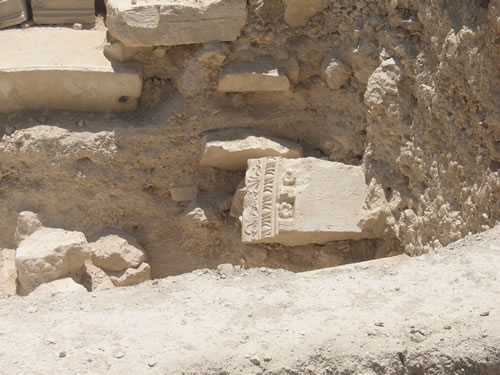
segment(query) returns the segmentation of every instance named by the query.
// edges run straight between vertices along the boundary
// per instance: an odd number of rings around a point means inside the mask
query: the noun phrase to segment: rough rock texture
[[[324,61],[322,67],[322,75],[326,82],[329,87],[333,90],[337,90],[344,86],[348,84],[353,72],[351,67],[350,67],[340,60],[334,56],[327,56]]]
[[[22,241],[16,251],[16,265],[18,272],[18,278],[21,294],[27,294],[34,290],[37,286],[69,275],[83,273],[85,260],[90,259],[90,253],[86,239],[83,233],[77,232],[66,231],[62,229],[46,228],[40,228]]]
[[[115,287],[109,276],[100,268],[94,265],[90,259],[85,262],[85,272],[82,277],[81,281],[83,286],[89,291],[98,291],[103,290],[110,289]]]
[[[236,171],[238,170],[242,171],[246,170],[248,160],[257,158],[266,157],[277,156],[285,158],[298,158],[302,156],[303,151],[301,146],[285,139],[269,137],[250,130],[242,129],[232,129],[222,131],[212,132],[205,135],[201,157],[200,165],[206,167],[212,167]]]
[[[33,14],[33,19],[36,24],[52,24],[91,23],[95,23],[95,0],[31,0],[31,7]]]
[[[236,41],[138,49],[130,58],[142,68],[144,80],[139,111],[120,115],[45,111],[0,116],[0,182],[0,247],[13,249],[17,214],[27,209],[38,212],[46,225],[80,231],[93,241],[109,228],[131,233],[146,251],[155,278],[228,263],[305,270],[388,256],[404,251],[412,255],[430,251],[466,235],[493,227],[500,217],[499,80],[498,72],[500,27],[498,1],[393,0],[329,1],[328,7],[310,18],[304,27],[289,27],[285,21],[285,7],[282,1],[249,0],[247,21]],[[300,144],[306,157],[322,158],[364,168],[371,201],[365,201],[365,224],[382,237],[376,240],[330,242],[322,246],[242,245],[239,219],[231,217],[228,203],[243,178],[243,173],[199,166],[203,133],[230,128],[250,128]],[[284,71],[290,83],[290,90],[277,92],[221,92],[216,90],[226,67],[238,62],[256,64],[271,57]],[[189,221],[178,219],[189,203],[171,200],[171,186],[190,183],[199,187],[199,198],[217,210],[223,224],[215,227],[194,225]],[[349,80],[338,89],[329,88],[323,64],[332,55],[352,70]],[[79,141],[67,146],[61,141],[37,141],[40,152],[24,145],[34,144],[28,138],[39,125],[49,125]],[[51,139],[49,131],[42,136]]]
[[[417,259],[404,256],[307,273],[297,274],[265,268],[239,271],[235,268],[233,276],[222,275],[215,271],[204,270],[143,284],[132,288],[123,288],[84,295],[31,296],[0,301],[0,354],[0,367],[14,373],[41,374],[48,368],[59,374],[89,373],[110,374],[249,374],[263,373],[271,375],[294,374],[315,374],[496,375],[500,373],[500,282],[497,272],[500,258],[500,227]],[[62,350],[67,353],[64,359],[57,357]]]
[[[106,35],[106,30],[74,30],[67,28],[36,28],[24,30],[15,29],[2,31],[0,41],[3,52],[0,57],[0,113],[6,113],[25,110],[43,110],[52,109],[94,112],[99,111],[130,111],[136,109],[142,86],[142,79],[138,71],[133,68],[109,60],[104,56],[103,48]]]
[[[15,263],[15,250],[9,249],[0,249],[0,297],[8,296],[12,296],[16,294],[17,284],[16,282],[17,278],[17,271]]]
[[[82,285],[75,282],[71,277],[65,278],[49,282],[49,283],[42,284],[35,289],[32,294],[36,296],[48,295],[53,296],[59,294],[78,294],[87,293],[87,290]]]
[[[0,0],[0,29],[16,25],[21,23],[27,20],[29,16],[27,8],[26,0]]]
[[[151,270],[150,266],[146,263],[142,263],[136,268],[129,268],[121,272],[109,272],[108,274],[111,280],[115,286],[119,287],[123,287],[136,285],[151,279]]]
[[[305,26],[309,21],[310,18],[320,12],[324,9],[328,7],[328,0],[285,0],[283,1],[285,8],[284,19],[287,24],[293,27]]]
[[[18,246],[21,242],[23,240],[37,230],[43,226],[39,219],[37,214],[29,211],[24,211],[19,213],[17,220],[17,225],[15,233],[15,242]]]
[[[330,241],[353,240],[373,237],[372,233],[364,231],[358,225],[363,213],[362,207],[367,195],[367,188],[364,175],[360,167],[348,166],[338,163],[312,158],[286,159],[278,158],[249,159],[245,182],[246,188],[243,206],[242,241],[250,243],[279,243],[291,246],[310,244],[322,244]]]
[[[141,46],[166,46],[210,42],[214,40],[225,41],[233,41],[238,37],[246,21],[246,0],[183,0],[179,1],[167,0],[155,0],[146,2],[141,0],[134,2],[127,0],[107,0],[107,24],[113,37],[119,40],[128,46],[134,47]]]
[[[92,262],[97,266],[105,271],[111,271],[115,272],[119,271],[123,271],[130,267],[135,268],[139,266],[142,262],[146,260],[146,256],[144,252],[140,247],[135,240],[117,235],[109,235],[99,239],[95,242],[89,243],[89,247],[92,253]]]

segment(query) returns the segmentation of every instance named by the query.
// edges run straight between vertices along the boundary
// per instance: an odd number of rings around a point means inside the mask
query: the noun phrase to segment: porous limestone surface
[[[26,0],[0,0],[0,29],[16,25],[21,23],[27,20],[29,16],[28,13]]]
[[[31,0],[31,7],[33,14],[33,19],[36,24],[63,24],[80,23],[89,24],[95,22],[95,0]]]
[[[143,282],[151,279],[151,270],[150,266],[146,263],[142,263],[136,268],[129,268],[121,272],[116,272],[108,273],[112,282],[115,286],[120,287],[131,286],[139,284]]]
[[[90,251],[85,237],[83,233],[52,228],[40,228],[22,241],[16,251],[16,266],[18,273],[18,280],[22,294],[28,294],[41,284],[56,280],[62,277],[68,276],[72,273],[81,273],[84,269],[84,262],[90,258]]]
[[[303,150],[301,146],[288,140],[264,135],[258,132],[246,129],[229,129],[207,133],[204,137],[200,165],[204,166],[236,171],[244,171],[247,167],[247,160],[269,156],[279,156],[285,158],[300,158],[303,154]]]
[[[92,252],[92,263],[105,271],[110,271],[114,272],[123,271],[130,267],[137,268],[142,262],[146,260],[146,256],[142,248],[138,245],[136,241],[130,238],[125,238],[115,234],[102,237],[95,242],[88,244]]]
[[[404,256],[299,274],[264,268],[245,270],[234,269],[233,275],[209,270],[201,270],[132,287],[79,295],[34,296],[0,299],[0,367],[13,373],[44,374],[48,368],[60,374],[88,373],[125,374],[270,374],[381,374],[498,375],[500,371],[500,280],[497,273],[500,260],[500,226],[490,231],[418,258]]]
[[[61,293],[64,294],[70,294],[74,295],[76,294],[87,293],[87,290],[82,285],[77,283],[70,277],[59,279],[48,283],[42,284],[35,289],[32,293],[34,295],[53,295]]]
[[[5,113],[24,110],[40,110],[54,109],[97,112],[102,111],[128,111],[136,109],[142,86],[142,78],[136,70],[111,61],[106,58],[103,51],[106,37],[106,30],[74,30],[66,28],[31,28],[26,30],[7,30],[0,32],[0,42],[3,52],[0,57],[0,113]]]
[[[247,12],[245,0],[154,0],[150,1],[140,0],[133,2],[129,0],[107,0],[107,25],[112,36],[126,45],[131,47],[152,46],[168,46],[208,42],[213,41],[234,41],[239,35],[246,22]]]
[[[295,246],[313,243],[325,243],[329,241],[352,240],[373,237],[372,233],[363,232],[357,224],[363,216],[362,208],[367,192],[367,186],[362,168],[313,158],[286,159],[280,158],[249,159],[245,182],[246,190],[243,205],[242,238],[245,243],[278,243]]]
[[[284,17],[285,21],[289,26],[296,27],[305,26],[309,21],[311,17],[328,7],[328,0],[284,0],[283,3],[285,7]]]

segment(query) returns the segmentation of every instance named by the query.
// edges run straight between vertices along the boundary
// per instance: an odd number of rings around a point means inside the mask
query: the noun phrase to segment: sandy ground
[[[500,374],[500,225],[493,230],[463,240],[437,252],[416,258],[403,256],[299,274],[279,270],[259,269],[238,271],[227,277],[213,270],[200,270],[189,274],[148,282],[136,287],[87,294],[17,297],[0,300],[0,374],[7,374],[278,374]]]

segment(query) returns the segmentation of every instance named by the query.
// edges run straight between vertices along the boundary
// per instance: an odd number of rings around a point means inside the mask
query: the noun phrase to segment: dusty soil
[[[230,277],[207,269],[145,283],[139,286],[86,294],[58,294],[53,296],[0,299],[0,374],[38,374],[42,373],[85,374],[360,374],[368,375],[397,374],[441,374],[496,375],[500,373],[500,282],[498,270],[500,259],[500,226],[487,232],[464,239],[445,248],[417,258],[402,256],[317,271],[296,274],[281,270],[262,269],[240,270]]]

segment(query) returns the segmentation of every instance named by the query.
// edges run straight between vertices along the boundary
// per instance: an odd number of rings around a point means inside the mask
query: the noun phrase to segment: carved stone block
[[[26,0],[0,0],[0,29],[16,25],[22,23],[28,19],[28,14]]]
[[[31,4],[34,22],[38,24],[51,24],[94,23],[95,21],[95,4],[94,0],[31,0]]]
[[[246,190],[243,215],[242,240],[247,243],[278,243],[295,246],[314,243],[318,244],[340,240],[356,240],[373,237],[372,233],[364,232],[357,226],[362,214],[362,208],[367,192],[367,187],[361,167],[351,166],[312,158],[288,159],[270,157],[249,160],[246,176]]]

